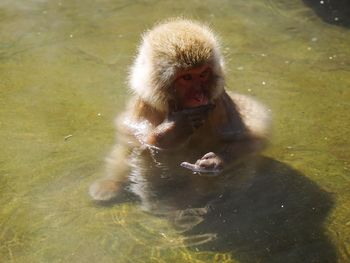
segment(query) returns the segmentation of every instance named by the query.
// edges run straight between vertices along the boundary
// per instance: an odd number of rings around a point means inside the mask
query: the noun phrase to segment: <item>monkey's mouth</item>
[[[204,93],[203,92],[199,92],[194,94],[189,98],[189,100],[190,104],[194,106],[191,107],[204,106],[202,105],[207,105],[209,102],[208,96]]]

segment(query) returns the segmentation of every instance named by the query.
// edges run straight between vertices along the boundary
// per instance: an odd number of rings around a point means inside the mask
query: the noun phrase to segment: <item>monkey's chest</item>
[[[194,133],[191,137],[186,146],[189,150],[196,150],[201,152],[204,151],[211,151],[215,150],[213,148],[219,145],[220,141],[217,135],[209,126],[203,126]]]

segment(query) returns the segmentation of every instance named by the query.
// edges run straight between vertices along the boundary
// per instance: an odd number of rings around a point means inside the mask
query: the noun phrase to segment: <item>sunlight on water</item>
[[[0,262],[350,262],[350,141],[349,137],[350,95],[350,33],[343,7],[329,17],[319,18],[328,9],[312,8],[300,0],[230,1],[89,1],[5,0],[0,3],[0,178]],[[140,188],[126,192],[124,199],[113,204],[103,205],[92,202],[88,195],[88,185],[104,174],[104,159],[112,148],[115,140],[113,119],[125,106],[130,95],[126,88],[128,67],[134,57],[141,33],[158,21],[172,16],[185,16],[209,22],[220,35],[227,64],[227,88],[254,96],[269,106],[274,118],[274,133],[271,145],[263,157],[247,161],[218,180],[177,176],[180,172],[175,168],[169,173],[157,173],[155,167],[147,168],[148,178]],[[132,180],[140,180],[135,169]],[[333,24],[325,23],[332,18]]]

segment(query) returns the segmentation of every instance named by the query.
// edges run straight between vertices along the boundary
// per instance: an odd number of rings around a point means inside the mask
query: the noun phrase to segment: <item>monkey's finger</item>
[[[182,162],[180,165],[180,166],[185,168],[188,169],[192,170],[196,168],[196,165],[192,164],[188,162]]]
[[[209,112],[197,112],[190,115],[187,115],[187,118],[192,120],[199,119],[206,120],[208,117]]]
[[[191,122],[203,122],[206,120],[201,116],[192,116],[187,119]]]
[[[185,134],[189,134],[187,135],[193,134],[195,128],[194,125],[190,124],[191,125],[186,125],[183,130]]]
[[[207,116],[209,114],[210,110],[211,109],[206,108],[203,108],[199,109],[193,109],[193,110],[186,113],[187,116]]]
[[[200,117],[189,117],[187,118],[189,125],[190,123],[191,127],[198,128],[198,127],[203,125],[205,123],[205,119],[204,119]]]
[[[200,115],[208,112],[214,108],[215,108],[215,105],[213,104],[206,104],[208,105],[197,106],[199,107],[189,108],[182,111],[187,115],[196,115],[196,114]]]
[[[210,152],[206,153],[201,159],[203,160],[204,159],[209,159],[217,156],[216,155],[214,152]]]
[[[206,116],[197,114],[192,114],[194,115],[184,115],[185,118],[184,118],[188,123],[197,122],[205,121],[207,119]]]
[[[215,108],[215,104],[208,103],[210,104],[207,104],[199,106],[198,106],[191,109],[202,111],[207,111],[211,110]]]
[[[198,127],[204,125],[205,121],[204,119],[194,119],[196,120],[191,120],[189,121],[192,127]]]
[[[208,117],[208,112],[196,112],[190,115],[187,115],[187,118],[192,120],[199,119],[206,120]]]
[[[204,120],[199,120],[191,122],[192,126],[196,129],[197,129],[203,125],[204,124]]]
[[[180,165],[180,166],[190,170],[195,173],[204,174],[208,176],[215,176],[222,171],[222,169],[210,168],[201,167],[195,164],[193,164],[186,162],[182,162]]]

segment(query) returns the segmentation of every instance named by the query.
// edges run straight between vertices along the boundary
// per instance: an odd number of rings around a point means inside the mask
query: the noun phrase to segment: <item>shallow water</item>
[[[43,0],[19,1],[2,0],[0,4],[0,139],[2,150],[0,154],[0,262],[350,262],[350,141],[349,137],[350,93],[350,28],[325,23],[313,10],[297,0],[259,1],[172,1],[47,1]],[[229,89],[253,95],[269,106],[274,115],[274,133],[270,147],[263,156],[232,172],[248,176],[242,187],[238,187],[229,175],[208,191],[204,184],[198,195],[177,181],[178,193],[168,192],[166,197],[153,196],[152,202],[168,208],[166,213],[161,215],[142,211],[139,202],[127,196],[125,201],[110,206],[101,206],[91,201],[87,193],[88,184],[104,174],[104,159],[113,146],[115,135],[112,122],[116,114],[123,109],[129,95],[125,84],[127,69],[133,58],[141,33],[155,22],[168,17],[180,15],[208,21],[221,36],[227,63]],[[155,181],[153,187],[161,193],[165,192],[165,186]]]

